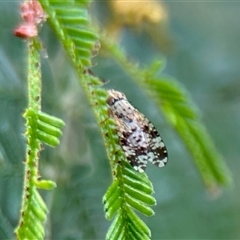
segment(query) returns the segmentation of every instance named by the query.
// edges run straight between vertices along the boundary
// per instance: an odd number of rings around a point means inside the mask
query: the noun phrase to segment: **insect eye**
[[[115,99],[111,97],[109,97],[106,102],[107,102],[107,104],[111,106],[114,105]]]

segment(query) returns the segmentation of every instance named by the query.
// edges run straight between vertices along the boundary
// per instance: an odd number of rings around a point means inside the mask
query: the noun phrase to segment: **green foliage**
[[[231,185],[231,176],[229,171],[221,156],[216,149],[207,131],[201,122],[198,112],[192,102],[189,98],[184,88],[172,80],[164,80],[152,77],[152,78],[146,80],[146,84],[149,88],[154,98],[162,108],[164,114],[171,125],[177,130],[193,157],[204,182],[209,189],[214,191],[219,186],[227,186]]]
[[[93,31],[89,30],[89,21],[87,11],[88,1],[54,1],[40,0],[41,3],[45,11],[49,16],[49,20],[59,39],[64,46],[71,59],[75,64],[78,70],[82,70],[86,67],[91,66],[91,60],[93,47],[97,39],[96,35]]]
[[[43,7],[50,17],[49,20],[60,38],[66,51],[70,57],[78,74],[80,82],[90,102],[101,130],[104,140],[112,171],[114,182],[106,194],[104,200],[107,219],[111,219],[116,213],[116,221],[114,221],[107,235],[107,239],[127,239],[139,234],[145,239],[150,238],[150,231],[144,223],[132,212],[131,207],[148,216],[153,215],[153,210],[147,206],[155,204],[155,199],[150,195],[154,190],[146,191],[152,189],[150,183],[144,175],[139,176],[133,171],[123,171],[126,166],[126,158],[121,149],[113,120],[109,118],[108,109],[106,104],[107,94],[105,90],[101,88],[102,83],[95,77],[87,73],[84,74],[84,67],[90,66],[90,62],[83,58],[79,49],[86,46],[85,53],[90,53],[95,43],[95,39],[94,34],[85,28],[84,24],[86,24],[87,20],[83,21],[83,11],[78,4],[60,3],[54,3],[43,1]],[[135,190],[136,184],[146,186],[146,188]],[[111,189],[115,186],[118,190],[113,197],[112,193]],[[72,13],[79,13],[74,15],[74,21],[72,21]],[[76,26],[75,22],[81,22],[82,24]],[[86,41],[89,44],[81,44]],[[120,218],[122,223],[119,225]],[[78,65],[80,61],[82,64]],[[142,224],[135,224],[138,222]],[[117,226],[118,230],[115,232]]]
[[[152,185],[145,174],[136,173],[129,164],[125,163],[118,166],[116,170],[116,174],[115,179],[112,184],[109,188],[104,196],[103,201],[105,208],[105,214],[107,219],[110,220],[115,216],[115,218],[107,234],[107,239],[150,239],[151,233],[147,226],[144,224],[132,210],[132,208],[138,211],[147,216],[152,216],[154,213],[152,209],[147,205],[155,205],[156,201],[151,195],[153,191]]]
[[[48,16],[48,20],[62,44],[74,67],[80,83],[91,106],[102,134],[111,169],[113,181],[103,198],[106,219],[110,220],[114,219],[107,233],[106,239],[151,239],[151,231],[140,218],[136,215],[135,210],[149,217],[155,213],[150,206],[156,205],[156,201],[153,195],[153,187],[146,175],[133,171],[126,158],[121,148],[113,119],[109,118],[108,109],[106,102],[107,93],[102,87],[101,81],[96,77],[88,73],[87,68],[91,67],[91,58],[96,47],[97,34],[89,26],[89,18],[87,12],[88,1],[60,1],[40,0],[41,4]],[[169,122],[177,131],[193,156],[204,182],[208,188],[229,185],[231,180],[228,170],[214,146],[209,135],[200,120],[198,112],[183,87],[176,83],[176,81],[157,76],[157,72],[162,68],[164,62],[156,62],[151,66],[141,71],[138,66],[127,60],[126,56],[120,48],[102,35],[101,39],[103,47],[144,90],[157,102]],[[16,231],[18,239],[42,239],[44,235],[43,223],[46,219],[47,208],[36,188],[47,189],[55,188],[56,183],[46,180],[38,180],[38,160],[42,142],[53,147],[59,144],[59,138],[62,134],[61,129],[64,125],[62,121],[41,112],[41,82],[39,50],[34,41],[29,40],[29,105],[25,115],[27,121],[26,126],[27,148],[23,200],[19,225]]]
[[[37,190],[38,189],[52,189],[57,185],[53,182],[48,180],[38,180],[39,176],[38,169],[38,164],[41,148],[41,142],[54,147],[59,144],[58,136],[59,138],[62,133],[60,129],[64,126],[64,122],[61,120],[43,113],[41,113],[41,81],[40,62],[39,49],[36,40],[28,39],[28,54],[29,61],[28,82],[29,104],[24,116],[26,120],[26,132],[25,134],[27,141],[24,183],[21,212],[19,224],[15,231],[18,239],[43,239],[45,234],[44,231],[43,223],[46,219],[47,207]]]

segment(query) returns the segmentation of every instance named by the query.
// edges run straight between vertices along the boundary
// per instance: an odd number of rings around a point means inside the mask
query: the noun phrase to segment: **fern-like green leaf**
[[[150,231],[146,225],[142,221],[132,210],[133,209],[137,210],[143,214],[147,216],[151,216],[154,214],[153,210],[148,205],[156,205],[156,200],[150,195],[154,192],[152,186],[145,173],[141,174],[131,169],[131,166],[124,160],[117,166],[115,180],[109,188],[103,199],[103,201],[105,206],[106,218],[110,220],[116,213],[115,218],[107,234],[107,239],[149,239],[150,235]],[[136,188],[136,186],[141,186],[143,187]]]
[[[89,31],[89,21],[87,11],[87,7],[88,1],[60,1],[40,0],[43,7],[49,17],[49,21],[61,41],[66,49],[68,49],[67,52],[76,65],[82,69],[91,66],[91,62],[92,52],[97,39],[97,38],[93,31]]]
[[[51,189],[57,185],[53,182],[48,180],[39,180],[38,163],[41,147],[41,141],[51,146],[56,146],[59,142],[58,138],[62,134],[61,129],[64,124],[62,120],[41,113],[41,76],[40,65],[39,44],[36,39],[28,39],[28,49],[29,53],[28,56],[29,60],[28,65],[28,89],[29,101],[28,108],[23,116],[26,120],[26,132],[25,134],[27,141],[24,183],[22,205],[20,212],[21,213],[19,223],[15,231],[18,240],[27,239],[43,239],[45,234],[43,223],[46,220],[47,208],[44,202],[38,192],[36,188]]]
[[[57,185],[53,182],[48,180],[38,180],[38,157],[40,149],[40,144],[41,140],[39,137],[40,130],[45,137],[44,143],[47,143],[53,147],[57,140],[58,143],[60,141],[55,136],[56,131],[60,136],[62,131],[58,128],[52,126],[55,125],[62,126],[65,124],[59,119],[54,122],[52,117],[44,114],[46,122],[54,123],[52,125],[46,124],[43,129],[41,124],[41,131],[39,128],[38,116],[43,114],[36,113],[33,109],[29,108],[24,115],[27,120],[26,126],[27,128],[26,136],[28,144],[27,145],[27,154],[25,174],[25,180],[24,187],[23,200],[19,225],[16,230],[16,232],[18,239],[43,239],[44,235],[44,229],[42,223],[46,220],[47,208],[37,190],[37,188],[45,189],[49,190],[55,187]],[[54,128],[53,137],[51,134]]]
[[[151,86],[150,92],[162,108],[164,114],[169,121],[179,133],[187,147],[193,156],[203,180],[208,188],[214,190],[219,185],[225,186],[231,184],[231,178],[227,167],[213,144],[209,135],[200,120],[198,112],[191,102],[185,90],[178,84],[174,81],[156,79],[146,81],[147,86]],[[173,97],[177,95],[177,98]]]

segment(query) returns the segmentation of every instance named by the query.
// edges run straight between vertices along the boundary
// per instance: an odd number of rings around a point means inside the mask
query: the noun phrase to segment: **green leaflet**
[[[43,123],[47,124],[49,126],[55,127],[56,129],[60,128],[60,129],[66,124],[60,119],[55,117],[48,114],[42,112],[38,112],[38,117],[39,121],[41,121]]]
[[[133,198],[133,197],[127,194],[125,194],[126,201],[128,204],[128,205],[137,210],[143,214],[147,216],[151,216],[154,215],[154,211],[149,207],[147,206],[143,203],[142,203],[140,199]]]
[[[127,185],[131,186],[135,189],[137,189],[148,194],[152,194],[153,192],[153,190],[152,185],[150,185],[142,181],[138,181],[140,180],[134,178],[135,175],[125,174],[123,176],[124,181]]]
[[[56,183],[52,181],[46,180],[40,180],[35,181],[35,183],[36,187],[40,189],[51,190],[56,187]]]
[[[137,199],[145,204],[150,205],[156,205],[156,200],[152,196],[145,192],[141,190],[137,189],[130,185],[129,186],[129,182],[127,185],[124,181],[125,185],[125,190],[128,195],[136,199]]]

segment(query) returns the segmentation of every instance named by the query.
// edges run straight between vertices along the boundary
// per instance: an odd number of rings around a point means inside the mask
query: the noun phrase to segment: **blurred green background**
[[[240,118],[240,26],[240,2],[203,1],[185,2],[165,1],[163,7],[166,14],[164,19],[154,24],[147,22],[134,26],[123,23],[113,24],[117,18],[109,2],[93,2],[92,11],[93,18],[104,28],[109,30],[109,34],[114,35],[130,58],[139,63],[140,67],[150,64],[154,59],[166,60],[164,74],[176,78],[186,87],[201,110],[203,119],[217,147],[222,154],[233,174],[234,184],[231,189],[225,189],[215,198],[206,191],[193,161],[180,139],[157,110],[155,105],[129,78],[113,59],[101,53],[93,60],[95,66],[93,72],[105,80],[110,80],[104,87],[111,88],[124,92],[132,103],[152,121],[161,134],[168,148],[169,154],[169,164],[163,170],[150,165],[146,171],[153,184],[158,205],[154,207],[156,215],[150,218],[142,217],[152,231],[152,239],[240,239],[240,178],[238,177],[240,168],[240,130],[239,126]],[[101,136],[88,103],[80,87],[69,62],[50,27],[46,23],[42,28],[40,36],[45,48],[42,53],[43,97],[43,111],[62,118],[66,124],[60,146],[54,149],[45,146],[41,153],[40,170],[42,177],[56,181],[58,187],[54,191],[41,191],[50,211],[46,225],[46,239],[103,239],[110,224],[104,217],[102,198],[111,182],[110,170]],[[21,21],[18,10],[19,1],[2,1],[0,5],[0,239],[14,239],[13,231],[18,222],[23,180],[23,162],[25,157],[24,122],[22,115],[27,104],[26,58],[26,42],[13,36],[12,31]]]

